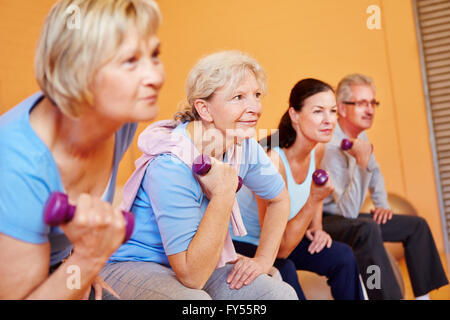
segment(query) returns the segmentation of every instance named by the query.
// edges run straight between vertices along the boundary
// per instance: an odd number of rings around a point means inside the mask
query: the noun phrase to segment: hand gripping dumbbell
[[[193,172],[197,174],[198,175],[203,176],[207,174],[210,170],[212,166],[210,157],[208,155],[204,155],[202,154],[195,158],[192,168]],[[238,186],[236,192],[238,192],[242,186],[243,180],[242,182],[242,177],[238,176]]]
[[[67,195],[61,192],[52,192],[46,202],[44,208],[44,221],[47,225],[54,226],[70,222],[73,218],[76,210],[76,206],[69,204],[68,197]],[[133,231],[135,222],[135,218],[133,214],[126,211],[122,211],[126,224],[126,230],[125,235],[124,242],[128,241]]]
[[[351,149],[353,145],[353,142],[351,140],[344,138],[343,140],[342,138],[341,145],[341,149],[345,151]]]
[[[324,170],[322,169],[318,169],[313,173],[312,178],[314,182],[314,183],[320,186],[325,185],[328,180],[328,173]]]
[[[353,142],[350,140],[346,138],[344,138],[343,140],[342,138],[341,145],[341,149],[344,151],[351,149],[353,145]],[[373,152],[373,144],[371,144],[371,152]]]

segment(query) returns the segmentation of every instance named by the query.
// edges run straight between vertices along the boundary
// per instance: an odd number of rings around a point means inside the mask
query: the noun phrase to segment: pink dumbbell
[[[195,158],[192,168],[193,172],[201,176],[205,175],[210,171],[211,167],[212,166],[210,157],[207,155],[203,155],[203,154]],[[238,176],[239,181],[238,182],[238,186],[236,192],[238,192],[242,186],[243,180],[242,182],[242,177]]]
[[[328,175],[326,171],[322,169],[318,169],[313,173],[312,178],[315,183],[316,184],[320,186],[324,185],[328,180]]]
[[[52,192],[46,202],[44,208],[44,221],[47,225],[54,226],[70,222],[73,219],[76,209],[74,205],[69,204],[68,197],[67,195],[61,192]],[[121,211],[124,217],[126,222],[126,230],[124,242],[128,241],[133,231],[135,222],[135,218],[133,214],[126,211]]]

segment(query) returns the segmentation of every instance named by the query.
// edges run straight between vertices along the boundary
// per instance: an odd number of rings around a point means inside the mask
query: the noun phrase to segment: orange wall
[[[301,78],[314,77],[328,82],[335,86],[341,77],[349,73],[360,72],[373,76],[378,90],[377,97],[382,103],[377,113],[375,125],[368,133],[375,146],[375,153],[385,177],[387,190],[405,197],[410,200],[419,213],[428,220],[440,250],[444,247],[430,147],[425,105],[421,80],[419,60],[411,0],[317,0],[285,0],[281,1],[265,0],[158,0],[164,19],[159,34],[162,43],[162,59],[165,65],[167,80],[161,93],[159,119],[170,118],[176,110],[177,103],[183,98],[185,77],[198,58],[208,53],[224,49],[237,49],[248,52],[256,58],[266,70],[268,77],[268,93],[263,102],[264,111],[258,128],[276,128],[279,118],[286,109],[290,88]],[[41,25],[54,0],[30,0],[18,1],[0,0],[0,107],[0,114],[30,94],[38,89],[33,76],[33,56]],[[133,161],[141,154],[134,144],[122,163],[118,183],[123,184],[134,168]],[[369,30],[366,24],[369,14],[365,12],[369,5],[377,5],[381,8],[382,30]]]

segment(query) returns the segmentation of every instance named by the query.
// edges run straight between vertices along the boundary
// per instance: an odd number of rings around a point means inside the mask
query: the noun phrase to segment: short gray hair
[[[65,114],[74,117],[79,116],[82,112],[79,107],[84,104],[93,105],[93,94],[90,88],[90,84],[96,71],[110,59],[121,44],[130,26],[135,26],[142,38],[155,34],[161,21],[161,16],[158,6],[154,0],[60,0],[52,8],[45,21],[35,56],[35,72],[37,81],[44,94]],[[79,28],[74,29],[67,26],[71,8],[78,8],[81,21]]]
[[[351,86],[356,85],[366,85],[371,87],[374,93],[377,92],[373,81],[371,77],[361,74],[350,74],[343,78],[339,83],[337,87],[336,94],[336,99],[338,103],[343,101],[347,101],[353,98],[352,97]]]
[[[249,71],[254,75],[260,87],[263,95],[266,91],[266,76],[264,71],[257,61],[248,55],[239,51],[233,50],[231,51],[223,51],[211,54],[199,60],[196,65],[192,68],[187,78],[185,87],[186,95],[186,101],[182,107],[182,110],[176,113],[174,119],[183,122],[201,119],[200,118],[194,106],[195,99],[209,99],[214,93],[218,89],[226,86],[230,92],[237,88]]]

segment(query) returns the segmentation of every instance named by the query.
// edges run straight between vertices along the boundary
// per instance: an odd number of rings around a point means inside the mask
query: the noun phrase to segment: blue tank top
[[[283,149],[274,146],[273,150],[279,154],[283,162],[285,169],[286,174],[287,186],[290,198],[290,211],[289,220],[296,216],[297,214],[305,204],[309,196],[312,179],[312,175],[315,170],[315,148],[311,153],[310,162],[308,171],[307,175],[305,179],[301,184],[297,184],[294,179],[291,171],[289,163]]]

